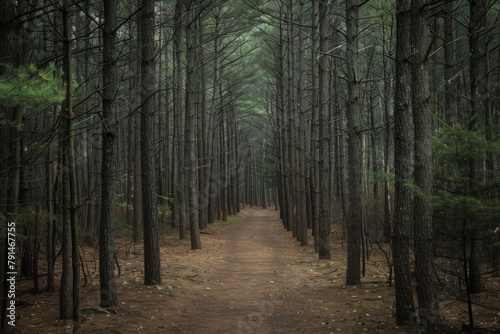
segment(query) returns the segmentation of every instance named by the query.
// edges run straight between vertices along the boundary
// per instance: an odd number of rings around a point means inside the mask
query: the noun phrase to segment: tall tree
[[[117,151],[118,145],[116,96],[117,92],[116,57],[117,0],[104,0],[103,52],[103,81],[102,146],[102,156],[101,213],[99,240],[99,263],[100,285],[100,306],[105,307],[110,307],[118,305],[114,271],[115,216],[116,198]]]
[[[319,208],[320,194],[319,189],[320,185],[319,174],[319,161],[320,157],[319,146],[319,120],[320,116],[319,88],[320,84],[319,79],[319,75],[316,66],[316,60],[318,56],[319,44],[318,32],[319,24],[319,0],[312,0],[312,35],[312,50],[311,54],[312,58],[312,69],[311,73],[312,89],[312,110],[311,135],[312,139],[311,144],[311,149],[313,157],[313,168],[311,172],[312,181],[311,184],[313,191],[312,202],[313,206],[312,215],[312,229],[314,237],[314,241],[315,251],[319,252],[319,236],[318,232],[319,228]]]
[[[304,76],[303,59],[304,55],[303,40],[303,8],[304,2],[301,0],[300,5],[298,33],[298,60],[297,69],[298,73],[296,99],[297,97],[297,107],[299,115],[298,136],[299,174],[298,172],[299,182],[299,197],[298,201],[299,205],[299,211],[300,215],[298,219],[300,238],[301,246],[308,246],[308,240],[307,232],[306,201],[306,134],[305,130],[306,124],[306,111],[302,101],[304,94]]]
[[[156,187],[154,129],[154,100],[153,96],[155,89],[155,68],[154,64],[155,54],[155,39],[154,0],[142,0],[141,21],[142,22],[140,43],[141,49],[141,123],[140,127],[141,135],[141,157],[143,212],[143,217],[144,227],[143,231],[144,239],[144,271],[145,277],[144,282],[147,286],[161,283],[161,264],[159,243]]]
[[[215,34],[213,43],[214,45],[213,58],[213,85],[210,109],[209,126],[207,136],[207,151],[206,153],[208,165],[205,169],[205,183],[203,195],[207,202],[208,223],[213,223],[215,219],[215,204],[217,195],[215,182],[216,174],[217,159],[215,159],[216,144],[217,142],[214,138],[216,133],[215,128],[217,111],[219,107],[219,93],[221,73],[222,71],[220,62],[221,37],[219,32],[221,19],[220,14],[221,8],[219,6],[215,8],[214,15],[214,30]]]
[[[329,130],[330,124],[329,120],[330,92],[330,61],[328,56],[330,31],[330,24],[328,18],[329,6],[325,1],[320,1],[319,6],[319,20],[320,50],[319,73],[319,103],[320,113],[319,117],[320,123],[319,135],[320,139],[319,145],[320,149],[320,180],[321,178],[320,189],[321,197],[319,205],[320,210],[318,230],[318,251],[320,259],[328,259],[331,257],[330,236],[331,225],[330,218],[330,193],[329,189],[330,183],[329,181],[330,177],[330,147]]]
[[[289,166],[290,198],[292,210],[290,218],[292,236],[295,236],[298,241],[300,240],[300,235],[298,232],[298,223],[297,214],[299,209],[297,200],[300,196],[297,195],[298,188],[297,179],[297,170],[295,134],[296,128],[295,123],[296,115],[296,104],[295,89],[296,85],[295,78],[295,56],[294,35],[295,25],[293,21],[293,2],[288,0],[286,15],[287,24],[286,35],[287,40],[284,44],[287,51],[285,56],[286,62],[287,94],[287,101],[286,105],[287,115],[287,127]]]
[[[415,133],[414,152],[415,156],[414,179],[415,185],[418,189],[418,193],[414,200],[414,230],[416,286],[419,308],[419,314],[422,325],[424,331],[430,333],[440,333],[438,302],[435,289],[433,259],[432,212],[432,207],[430,199],[432,195],[433,179],[433,163],[432,159],[430,99],[427,64],[427,19],[426,0],[412,0],[411,7],[411,39],[412,43],[411,72],[412,78],[411,82],[413,114]]]
[[[348,162],[349,170],[349,194],[348,196],[349,206],[347,221],[347,240],[348,244],[347,253],[348,258],[347,263],[346,284],[351,285],[360,284],[361,275],[360,266],[360,247],[362,232],[361,179],[362,161],[361,140],[360,79],[358,59],[358,19],[359,5],[358,0],[346,0],[346,39],[347,49],[346,53],[348,94],[347,105],[346,111],[348,120],[348,136],[349,158]]]
[[[174,121],[174,134],[175,158],[172,162],[172,183],[175,194],[174,206],[173,211],[175,216],[175,220],[179,227],[179,238],[182,240],[187,238],[187,218],[183,209],[186,207],[185,202],[185,183],[183,170],[184,162],[184,123],[182,103],[183,76],[182,73],[182,36],[184,0],[177,0],[175,8],[174,21],[175,29],[173,38],[174,80],[174,99],[173,103]]]
[[[64,119],[62,115],[68,116],[69,108],[69,102],[67,97],[59,114],[59,118],[60,134],[58,138],[59,142],[59,160],[62,166],[61,172],[62,220],[62,270],[59,294],[59,314],[61,319],[71,319],[73,314],[71,299],[72,293],[72,272],[71,268],[72,258],[71,229],[71,211],[70,188],[69,162],[67,149],[68,149],[66,137],[69,135],[68,128],[70,118]],[[65,57],[64,70],[65,88],[69,87],[70,78],[68,70],[71,65],[71,59],[66,59],[69,55],[71,41],[68,36],[68,40],[64,39]],[[67,0],[64,0],[61,9],[63,21],[63,31],[69,30],[69,17]]]
[[[488,91],[486,78],[489,74],[487,72],[486,52],[487,44],[486,39],[487,28],[485,31],[486,15],[489,0],[471,0],[469,10],[469,46],[470,62],[469,69],[471,85],[470,86],[471,93],[470,100],[470,118],[469,127],[471,131],[484,126],[490,127],[489,121],[490,115],[487,100]],[[479,229],[475,226],[469,226],[470,241],[469,272],[468,290],[472,293],[480,293],[482,290],[480,276],[480,252]],[[469,160],[469,190],[474,197],[475,188],[474,183],[478,182],[482,177],[483,161],[479,159],[470,157]]]
[[[411,100],[410,89],[411,75],[409,63],[411,55],[410,39],[411,15],[411,0],[400,0],[396,5],[397,34],[396,39],[396,64],[394,109],[395,177],[395,204],[392,239],[395,276],[396,310],[396,320],[399,325],[408,324],[415,311],[414,307],[409,255],[411,236],[411,196],[408,184],[411,179]]]
[[[276,77],[277,92],[276,97],[277,131],[278,142],[280,146],[279,150],[280,154],[280,170],[282,186],[283,204],[281,211],[282,217],[285,227],[288,231],[292,231],[292,217],[293,211],[291,198],[290,179],[290,160],[287,130],[287,112],[285,107],[286,103],[285,66],[286,53],[285,36],[285,29],[284,24],[280,19],[279,28],[279,32],[278,49],[275,55]],[[284,9],[285,5],[281,3],[279,8],[280,18],[284,16]]]
[[[65,241],[72,243],[68,247],[65,255],[71,260],[71,269],[66,276],[65,285],[70,281],[68,277],[72,277],[72,287],[65,290],[65,294],[61,293],[61,302],[63,302],[68,306],[60,309],[61,313],[64,311],[66,316],[70,308],[73,321],[73,332],[79,333],[81,324],[80,301],[80,257],[78,239],[79,231],[77,210],[78,206],[77,197],[78,199],[76,165],[73,126],[74,117],[73,106],[73,79],[72,56],[72,39],[70,31],[70,14],[69,10],[70,0],[64,0],[61,8],[63,29],[63,44],[64,58],[63,65],[66,93],[66,99],[63,105],[62,116],[62,135],[61,142],[62,146],[61,155],[61,160],[64,167],[63,178],[63,201],[65,216],[66,233],[71,237]],[[72,306],[69,308],[67,299],[69,295],[68,291],[72,291]],[[68,250],[72,250],[70,255]]]
[[[195,70],[200,70],[200,66],[196,54],[198,50],[196,46],[197,40],[195,33],[196,20],[200,20],[196,10],[201,11],[196,0],[188,0],[184,2],[187,11],[186,18],[186,58],[187,56],[186,67],[185,114],[185,136],[184,157],[185,165],[184,170],[187,189],[188,200],[183,204],[188,205],[184,211],[188,214],[191,242],[191,249],[201,249],[201,243],[199,227],[199,214],[198,209],[199,205],[198,180],[198,166],[196,145],[197,141],[197,112],[196,108],[199,107],[197,101],[197,95],[199,93],[200,78],[195,74]]]

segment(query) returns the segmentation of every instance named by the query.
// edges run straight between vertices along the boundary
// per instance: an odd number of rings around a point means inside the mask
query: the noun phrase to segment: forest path
[[[316,257],[310,248],[300,248],[283,228],[278,218],[278,213],[271,210],[265,210],[258,208],[245,209],[246,217],[241,223],[229,227],[222,237],[223,246],[217,250],[217,254],[210,255],[213,249],[207,249],[205,256],[209,256],[211,263],[202,276],[198,291],[193,292],[192,301],[180,312],[185,316],[179,320],[177,329],[187,333],[286,333],[301,327],[297,323],[303,321],[300,317],[304,305],[300,305],[302,298],[298,289],[302,284],[306,269],[299,264],[314,261]]]
[[[318,260],[312,246],[301,247],[292,235],[284,229],[277,212],[271,209],[247,208],[239,218],[231,217],[229,223],[216,222],[202,232],[202,250],[191,250],[189,240],[179,240],[173,235],[161,238],[162,282],[154,286],[144,286],[143,254],[141,244],[131,246],[128,240],[119,240],[117,248],[121,271],[117,284],[119,307],[108,315],[99,310],[99,286],[98,271],[90,270],[90,281],[82,289],[82,333],[177,333],[200,334],[303,333],[323,333],[380,331],[386,333],[401,333],[401,329],[394,325],[392,307],[394,301],[393,290],[384,283],[386,271],[381,258],[370,266],[369,281],[358,287],[345,286],[345,253],[338,238],[332,242],[332,260]],[[59,320],[57,293],[29,293],[24,294],[27,305],[19,309],[19,327],[16,323],[16,333],[71,333],[72,320]],[[94,247],[84,247],[88,268],[96,268]],[[29,291],[31,282],[24,281],[24,291]],[[340,236],[340,231],[335,231],[334,235]]]

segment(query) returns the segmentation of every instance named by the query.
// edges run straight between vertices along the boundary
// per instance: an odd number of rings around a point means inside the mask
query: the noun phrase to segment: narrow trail
[[[315,257],[311,250],[304,248],[300,249],[277,220],[277,213],[267,210],[252,208],[246,210],[247,215],[243,222],[230,228],[224,236],[224,244],[218,256],[213,258],[211,265],[203,276],[199,293],[187,307],[181,328],[187,333],[286,333],[297,327],[297,322],[301,321],[295,312],[296,302],[301,302],[294,297],[299,295],[298,290],[304,270],[296,268],[299,261],[314,261]]]

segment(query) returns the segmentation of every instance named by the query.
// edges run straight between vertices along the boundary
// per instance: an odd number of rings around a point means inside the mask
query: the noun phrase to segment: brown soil
[[[203,231],[202,240],[203,250],[191,251],[188,242],[169,237],[162,238],[162,283],[155,286],[143,286],[142,248],[121,242],[118,248],[121,274],[117,280],[119,307],[108,314],[98,307],[99,283],[91,249],[84,249],[91,273],[90,281],[82,290],[83,333],[115,333],[156,332],[200,334],[221,333],[333,333],[337,332],[400,333],[418,332],[418,328],[396,327],[394,316],[394,291],[387,283],[388,270],[382,253],[373,250],[362,285],[351,287],[345,285],[345,253],[340,240],[333,240],[332,259],[319,261],[311,246],[301,247],[282,226],[275,211],[256,208],[247,208],[237,224],[216,223]],[[26,304],[19,307],[16,331],[23,333],[52,333],[71,332],[72,322],[58,320],[58,293],[39,293],[25,292],[32,286],[30,282],[23,282],[22,300]],[[467,320],[466,305],[454,303],[443,308],[442,314],[447,331],[457,331]],[[500,328],[500,314],[498,309],[485,310],[476,306],[476,323],[491,331]]]

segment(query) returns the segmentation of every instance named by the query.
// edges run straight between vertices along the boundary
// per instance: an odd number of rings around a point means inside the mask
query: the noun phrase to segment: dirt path
[[[162,266],[162,283],[155,286],[143,286],[143,256],[141,246],[120,239],[117,245],[121,274],[117,279],[119,307],[107,313],[98,308],[99,284],[94,248],[83,248],[91,278],[82,291],[82,333],[135,333],[240,334],[263,333],[335,333],[339,332],[358,333],[410,333],[419,331],[396,327],[393,315],[394,291],[387,284],[387,268],[383,255],[373,250],[362,285],[351,287],[344,284],[346,258],[340,239],[332,240],[332,259],[318,261],[312,246],[302,247],[282,226],[276,211],[257,208],[247,208],[237,222],[227,224],[217,223],[210,226],[202,233],[203,250],[191,251],[189,241],[181,241],[173,236],[161,238]],[[23,281],[22,292],[23,306],[19,305],[16,333],[71,333],[72,324],[70,320],[58,320],[58,293],[32,293],[32,282]],[[445,310],[456,325],[461,323],[456,317],[463,318],[466,310]],[[341,232],[335,231],[332,236],[339,236]]]
[[[365,332],[369,330],[381,330],[388,333],[402,332],[392,322],[392,297],[382,295],[388,291],[386,284],[366,283],[361,288],[344,286],[345,261],[340,241],[335,243],[332,260],[318,261],[312,246],[302,247],[282,225],[276,211],[257,208],[249,208],[244,211],[245,217],[240,223],[233,225],[214,225],[209,227],[203,237],[203,250],[190,251],[187,244],[177,247],[170,247],[170,253],[163,256],[167,270],[163,284],[154,288],[135,285],[147,298],[140,298],[144,306],[131,313],[131,327],[153,332],[200,334],[223,333],[283,333],[300,332],[304,333]],[[138,300],[133,299],[125,303],[140,304]],[[380,273],[375,272],[376,279],[383,280]],[[165,297],[158,299],[158,288]],[[129,330],[121,323],[121,332]],[[129,294],[121,292],[122,300]],[[115,329],[111,325],[106,331]]]
[[[185,306],[184,315],[177,324],[187,333],[285,333],[297,327],[298,316],[295,312],[299,287],[301,283],[300,274],[296,267],[297,261],[296,245],[276,220],[276,215],[267,210],[249,209],[245,221],[227,231],[224,237],[225,245],[214,259],[200,282],[200,287],[194,294],[192,302]],[[301,251],[302,260],[314,261],[314,255]]]
[[[172,235],[161,239],[162,266],[162,283],[155,286],[143,286],[143,255],[141,247],[121,239],[117,244],[121,273],[117,280],[119,307],[114,310],[105,311],[99,308],[99,282],[95,251],[93,247],[83,248],[90,275],[89,281],[82,289],[82,333],[184,333],[193,334],[310,333],[418,333],[418,328],[397,328],[394,318],[394,290],[386,284],[388,274],[385,257],[374,248],[367,264],[367,273],[361,285],[352,287],[344,285],[345,265],[345,252],[339,239],[340,231],[333,231],[332,259],[319,261],[311,246],[303,247],[282,226],[276,211],[257,208],[246,208],[243,216],[228,224],[217,223],[210,226],[202,233],[203,250],[191,251],[189,241],[181,241]],[[23,281],[20,291],[21,300],[17,311],[18,319],[13,333],[72,333],[72,320],[59,320],[58,292],[33,293],[31,281]],[[467,316],[467,310],[461,305],[444,307],[442,314],[448,321],[449,332],[458,332],[459,326]],[[495,314],[478,308],[475,312],[478,323],[494,328],[500,327]]]

